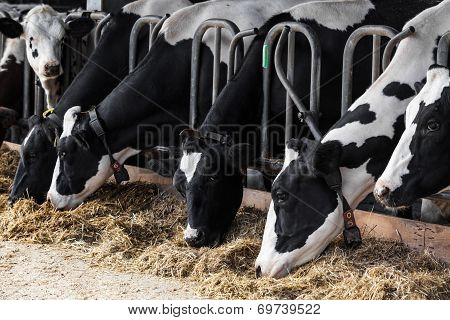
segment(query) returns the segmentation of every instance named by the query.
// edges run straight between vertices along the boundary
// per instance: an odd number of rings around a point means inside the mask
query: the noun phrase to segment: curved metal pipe
[[[410,27],[402,31],[392,38],[387,45],[384,52],[383,57],[383,70],[384,72],[390,63],[392,58],[392,53],[395,47],[403,40],[411,35],[415,33],[415,28],[411,26]]]
[[[217,38],[222,34],[217,30],[222,29],[227,29],[233,38],[240,32],[236,24],[226,19],[210,19],[203,22],[197,29],[194,35],[192,44],[191,69],[191,80],[190,103],[190,119],[189,123],[191,128],[196,128],[198,117],[198,93],[199,77],[200,57],[201,45],[203,37],[210,28],[215,28],[216,34],[214,52],[213,88],[212,101],[214,102],[218,94],[218,90],[220,77],[220,61],[221,39]]]
[[[104,28],[111,19],[111,15],[109,14],[99,22],[97,26],[95,31],[94,42],[95,48],[98,44]]]
[[[373,36],[394,38],[397,32],[393,27],[370,25],[368,26],[364,26],[357,29],[351,34],[347,41],[344,49],[343,60],[342,85],[341,98],[341,115],[344,115],[351,104],[352,100],[353,65],[354,53],[357,45],[365,36]],[[376,71],[377,65],[372,65],[372,79],[374,79],[376,74],[379,73],[379,63]],[[378,45],[380,41],[374,38],[374,45]],[[374,49],[374,52],[379,51],[379,47]],[[380,56],[376,54],[376,56]]]
[[[229,82],[233,76],[239,69],[241,67],[244,54],[243,42],[243,38],[256,35],[259,29],[255,28],[254,29],[250,29],[239,32],[232,40],[230,44],[229,55],[229,60],[227,76]],[[237,59],[237,63],[235,62]]]
[[[320,141],[322,139],[322,135],[317,125],[316,117],[314,115],[318,110],[320,83],[320,66],[321,52],[317,35],[311,27],[302,23],[295,23],[284,26],[278,44],[275,51],[275,67],[278,77],[296,106],[300,112],[304,114],[304,118],[306,123],[310,129],[315,139]],[[312,53],[311,64],[311,77],[310,108],[311,112],[304,106],[285,74],[282,65],[281,58],[283,50],[287,40],[287,36],[292,31],[304,34],[310,43]]]
[[[137,64],[137,56],[138,38],[141,31],[144,26],[148,25],[150,29],[149,32],[149,50],[152,44],[152,36],[154,32],[154,26],[158,24],[162,19],[162,17],[154,15],[148,15],[150,16],[145,16],[138,19],[135,23],[133,27],[130,35],[129,50],[129,72],[131,73],[135,68]]]
[[[449,47],[450,45],[450,31],[449,31],[443,35],[440,40],[438,46],[437,63],[440,65],[449,67],[448,66]]]

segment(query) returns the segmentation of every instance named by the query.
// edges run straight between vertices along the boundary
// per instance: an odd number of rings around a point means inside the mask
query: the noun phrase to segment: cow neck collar
[[[180,134],[180,135],[183,141],[186,138],[193,138],[197,140],[203,139],[219,143],[219,144],[227,146],[231,146],[233,144],[233,140],[232,139],[229,135],[225,134],[221,134],[214,132],[208,131],[204,131],[200,132],[199,130],[191,129],[184,129]]]
[[[355,220],[354,211],[350,206],[342,191],[342,177],[339,169],[335,172],[325,177],[325,180],[327,184],[332,190],[336,192],[341,200],[343,207],[344,229],[343,233],[344,241],[347,247],[355,247],[361,244],[362,240],[360,230],[357,225]]]
[[[108,154],[111,163],[110,166],[113,171],[114,177],[118,185],[124,182],[129,181],[129,175],[127,171],[123,165],[122,165],[114,158],[108,143],[105,132],[99,118],[97,114],[96,108],[95,107],[88,111],[89,117],[89,124],[92,129],[95,133],[97,137],[103,144]]]

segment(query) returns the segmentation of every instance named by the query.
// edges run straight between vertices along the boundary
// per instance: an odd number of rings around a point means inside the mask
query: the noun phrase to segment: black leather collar
[[[124,182],[129,181],[129,175],[127,171],[123,165],[122,165],[116,160],[114,158],[107,142],[106,135],[103,127],[100,122],[95,107],[88,112],[90,120],[89,123],[91,127],[98,137],[103,144],[107,152],[111,162],[111,167],[113,171],[116,182],[120,184]]]

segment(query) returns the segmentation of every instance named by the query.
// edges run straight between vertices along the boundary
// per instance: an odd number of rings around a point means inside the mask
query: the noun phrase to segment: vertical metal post
[[[214,56],[213,78],[212,99],[212,104],[214,104],[219,92],[220,80],[220,72],[221,50],[221,28],[216,26],[215,31]]]
[[[438,46],[437,63],[440,65],[447,66],[448,68],[449,45],[450,47],[450,31],[449,31],[443,35],[440,40]]]
[[[94,44],[96,48],[100,40],[103,30],[106,25],[111,19],[111,15],[109,14],[101,20],[98,24],[95,30],[94,43]]]
[[[372,65],[372,83],[373,83],[377,80],[380,75],[381,69],[380,71],[381,59],[381,37],[378,35],[374,35],[373,38],[373,44]]]
[[[23,86],[23,118],[28,119],[31,115],[31,110],[30,105],[31,107],[30,94],[30,87],[32,71],[27,59],[24,59],[24,65]]]
[[[5,44],[6,40],[5,42],[5,38],[1,32],[0,35],[0,58],[3,57],[4,50]]]
[[[43,113],[44,107],[44,100],[45,96],[44,91],[40,85],[38,85],[39,79],[36,74],[35,76],[34,96],[35,103],[34,112],[34,114],[39,115]]]
[[[295,33],[289,31],[288,36],[288,47],[287,70],[287,78],[293,85],[295,80]],[[285,142],[292,138],[293,114],[293,102],[290,97],[288,92],[286,92],[286,108],[285,131]]]

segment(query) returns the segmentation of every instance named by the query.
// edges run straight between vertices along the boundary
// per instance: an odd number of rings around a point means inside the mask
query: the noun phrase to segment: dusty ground
[[[0,242],[0,299],[193,299],[200,298],[188,289],[188,284],[180,281],[158,278],[142,274],[115,272],[91,267],[86,257],[77,250],[58,246],[31,244],[24,244],[13,242]]]

